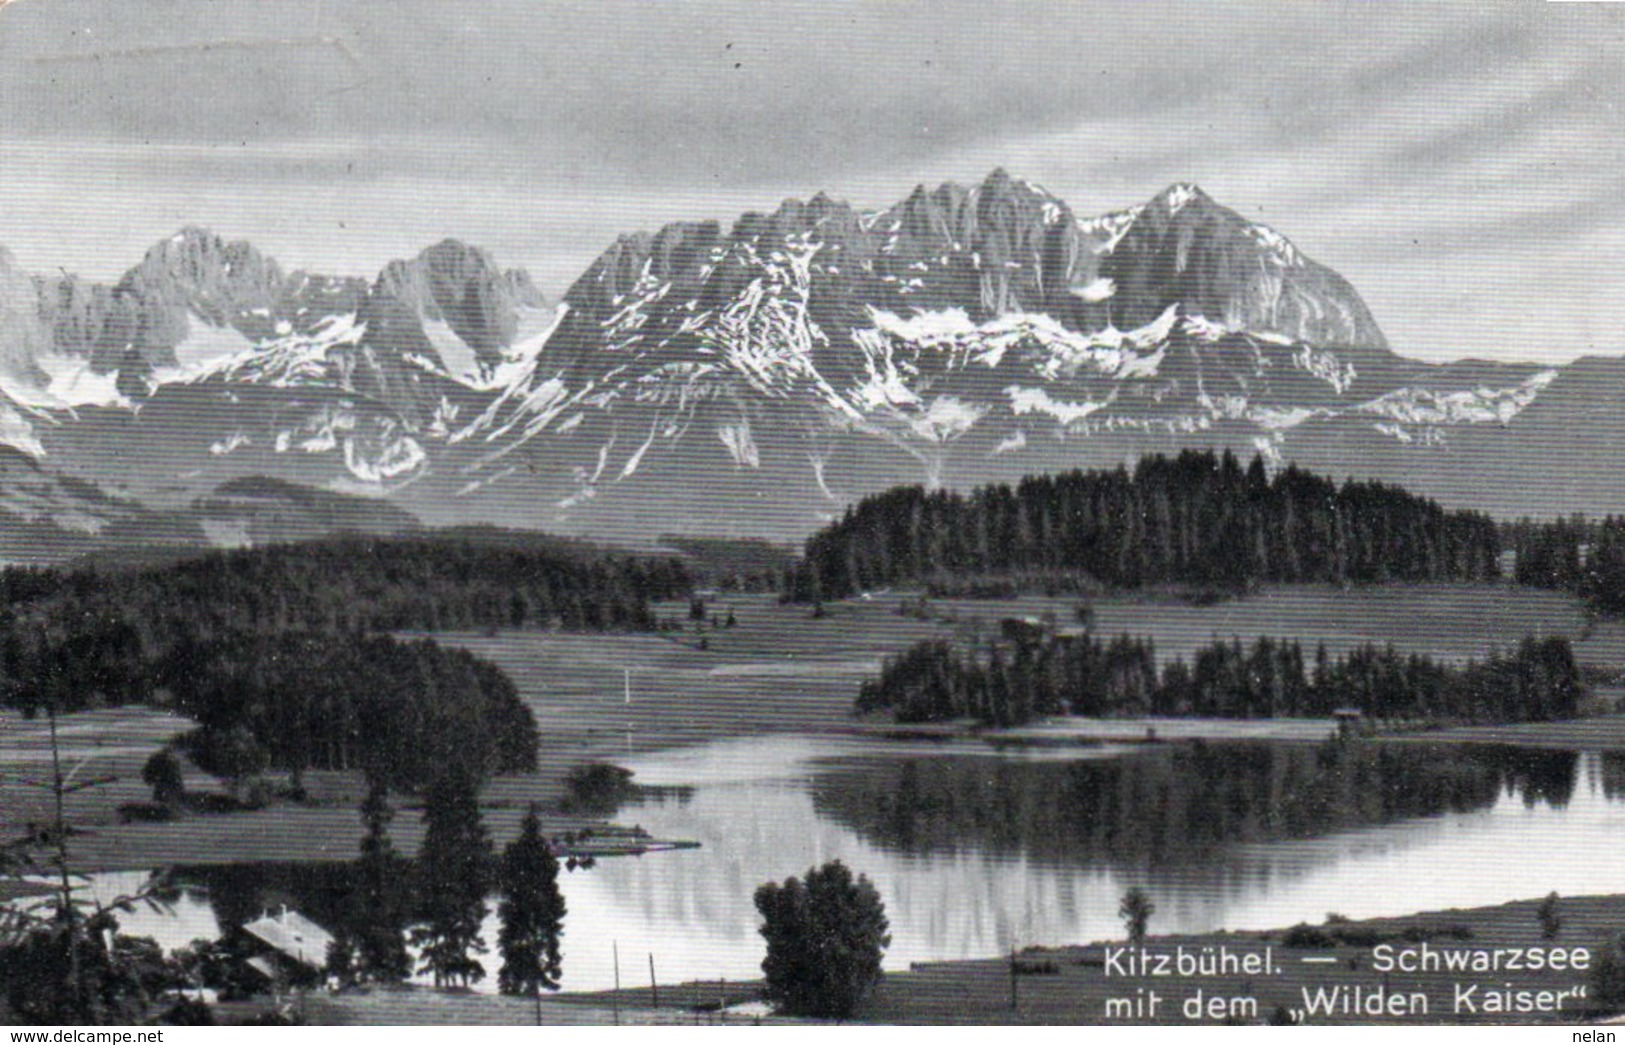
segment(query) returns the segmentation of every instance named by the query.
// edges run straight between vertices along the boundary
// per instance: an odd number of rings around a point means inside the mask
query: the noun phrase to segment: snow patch
[[[177,368],[184,372],[207,368],[219,362],[255,348],[254,342],[232,326],[214,326],[192,312],[188,316],[188,335],[173,350]]]
[[[0,391],[21,407],[39,410],[71,410],[77,407],[130,407],[130,402],[117,388],[119,372],[96,373],[91,367],[88,360],[48,354],[32,360],[36,367],[46,375],[44,385],[10,374],[0,373]]]
[[[1303,255],[1285,237],[1269,227],[1259,224],[1250,224],[1247,228],[1248,235],[1259,245],[1265,249],[1273,260],[1285,267],[1301,267],[1304,263]]]
[[[343,442],[346,468],[353,476],[367,482],[378,483],[416,471],[427,460],[427,455],[420,444],[409,435],[387,439],[376,454],[368,454],[355,437],[346,438]]]
[[[1310,408],[1259,406],[1252,409],[1249,416],[1254,423],[1267,430],[1279,430],[1293,428],[1316,416],[1317,411]]]
[[[952,396],[942,396],[932,401],[923,414],[909,419],[909,427],[914,433],[931,442],[944,443],[960,436],[971,429],[989,411],[988,407],[971,404]]]
[[[1171,215],[1176,215],[1199,195],[1199,191],[1197,187],[1189,183],[1178,183],[1166,190],[1162,197]]]
[[[1070,292],[1085,302],[1094,303],[1104,301],[1112,297],[1116,291],[1115,281],[1106,277],[1097,277],[1085,286],[1072,288]]]
[[[736,465],[753,468],[760,468],[760,457],[758,447],[754,441],[749,420],[743,420],[739,423],[719,425],[716,430],[719,439],[728,450]]]
[[[1045,389],[1011,385],[1004,390],[1010,401],[1012,412],[1018,416],[1033,413],[1047,414],[1065,425],[1083,419],[1109,405],[1114,396],[1102,401],[1069,402],[1052,398]]]
[[[1133,226],[1144,210],[1144,205],[1140,204],[1127,209],[1080,222],[1079,227],[1082,232],[1096,240],[1093,249],[1094,253],[1104,256],[1110,254]]]
[[[1292,356],[1294,365],[1331,385],[1340,396],[1352,386],[1357,376],[1357,372],[1352,364],[1342,362],[1332,351],[1318,350],[1307,344]]]
[[[443,375],[462,382],[478,381],[482,374],[482,366],[473,348],[459,337],[447,321],[423,318],[421,324],[423,330],[438,358],[439,370]]]
[[[1497,389],[1484,388],[1445,393],[1414,387],[1402,388],[1360,405],[1358,409],[1407,424],[1508,423],[1534,400],[1540,392],[1556,378],[1558,371],[1551,369],[1540,372],[1511,388]]]
[[[1027,439],[1024,430],[1017,429],[998,443],[993,452],[995,455],[1014,451],[1024,448],[1027,444]]]
[[[209,449],[211,454],[217,456],[224,456],[245,445],[251,445],[251,440],[246,434],[239,430],[234,432],[226,439],[211,443]]]
[[[1182,330],[1188,334],[1209,342],[1216,342],[1231,333],[1230,329],[1224,325],[1210,320],[1199,314],[1186,316],[1183,320],[1181,326]]]

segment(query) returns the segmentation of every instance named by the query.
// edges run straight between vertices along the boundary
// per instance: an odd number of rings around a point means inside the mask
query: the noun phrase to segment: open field
[[[1191,741],[1269,741],[1319,742],[1336,734],[1338,727],[1333,719],[1287,718],[1255,719],[1163,718],[1150,717],[1098,718],[1073,717],[1049,719],[1028,725],[986,730],[970,724],[932,723],[902,726],[870,722],[853,728],[857,733],[896,739],[926,739],[978,737],[996,745],[1053,746]]]
[[[1390,740],[1414,740],[1427,743],[1450,742],[1480,743],[1578,751],[1625,751],[1625,715],[1609,714],[1571,721],[1462,726],[1384,738]]]
[[[1271,585],[1241,597],[1201,606],[1170,592],[1151,592],[1077,598],[1025,597],[1013,600],[931,602],[962,619],[1052,613],[1063,626],[1072,622],[1074,608],[1083,600],[1093,609],[1093,629],[1103,635],[1127,634],[1153,638],[1159,658],[1187,657],[1199,647],[1237,636],[1245,643],[1262,635],[1300,639],[1308,648],[1322,641],[1334,657],[1363,644],[1387,645],[1446,661],[1481,660],[1529,635],[1565,635],[1575,642],[1581,663],[1615,667],[1625,666],[1625,622],[1592,622],[1583,604],[1566,594],[1507,585],[1437,583],[1387,586]]]
[[[78,825],[114,823],[119,804],[151,800],[150,789],[140,781],[141,768],[149,755],[192,724],[183,718],[143,708],[127,708],[88,712],[62,717],[59,728],[63,773],[76,782],[113,777],[111,782],[69,794],[64,805],[69,822]],[[45,825],[53,818],[53,795],[43,784],[49,782],[52,770],[47,721],[42,717],[29,721],[14,711],[0,710],[0,840],[9,841],[24,834],[30,824]],[[197,790],[209,786],[213,779],[194,772],[187,774],[187,785]]]
[[[805,606],[781,606],[771,596],[738,596],[719,599],[716,606],[734,608],[738,626],[704,630],[706,649],[700,649],[696,632],[633,635],[520,632],[442,634],[437,639],[469,650],[499,665],[509,674],[537,718],[544,768],[560,771],[570,763],[721,738],[773,732],[825,732],[845,729],[860,681],[878,669],[882,657],[944,632],[941,624],[900,616],[881,603],[834,606],[827,618],[814,620]],[[663,617],[686,617],[686,606],[662,606]],[[631,701],[625,699],[629,672]]]
[[[1263,1022],[1278,1007],[1302,1009],[1304,988],[1360,987],[1426,995],[1427,1013],[1413,1016],[1320,1015],[1306,1020],[1310,1024],[1584,1022],[1591,1013],[1588,1001],[1571,999],[1560,1013],[1507,1015],[1455,1010],[1455,983],[1482,985],[1470,996],[1481,1007],[1486,992],[1509,984],[1517,988],[1563,990],[1587,983],[1587,973],[1569,970],[1484,973],[1441,971],[1384,974],[1373,968],[1372,947],[1345,945],[1297,949],[1282,946],[1283,928],[1269,933],[1215,933],[1196,936],[1151,936],[1144,946],[1154,953],[1172,954],[1181,946],[1192,951],[1223,946],[1235,955],[1268,955],[1279,974],[1224,973],[1199,979],[1106,975],[1103,944],[1023,950],[1018,961],[1032,972],[1016,978],[1016,1003],[1012,1008],[1009,958],[919,964],[905,972],[889,972],[858,1014],[857,1021],[884,1024],[1110,1024],[1223,1022],[1222,1018],[1186,1021],[1180,1003],[1202,989],[1205,998],[1251,998],[1252,1006],[1238,1005],[1238,1022]],[[1443,950],[1548,946],[1597,948],[1612,934],[1625,929],[1625,896],[1563,897],[1559,907],[1563,925],[1557,940],[1543,940],[1535,913],[1540,900],[1524,900],[1497,906],[1348,922],[1337,929],[1374,932],[1397,947],[1416,946],[1396,939],[1406,929],[1424,929],[1434,934],[1429,946]],[[1107,998],[1135,998],[1142,987],[1165,998],[1155,1019],[1107,1016]],[[609,1005],[608,992],[561,997],[601,1011]],[[651,999],[648,987],[619,992],[624,1006],[647,1006]],[[1325,963],[1304,963],[1304,957],[1333,959]],[[1465,930],[1471,938],[1455,939],[1449,934]]]
[[[65,716],[59,721],[64,774],[74,781],[112,778],[109,782],[69,794],[65,802],[66,818],[76,831],[70,843],[76,871],[142,870],[173,864],[340,860],[353,858],[362,832],[357,810],[364,789],[358,773],[307,772],[308,804],[276,803],[265,809],[213,815],[190,813],[166,823],[119,823],[118,807],[125,803],[150,801],[151,792],[140,780],[143,763],[153,752],[192,724],[181,717],[134,706]],[[0,839],[12,840],[52,821],[52,792],[38,784],[49,780],[51,769],[47,722],[42,718],[29,721],[10,711],[0,713]],[[544,829],[552,834],[604,826],[594,819],[552,812],[564,793],[557,775],[511,774],[493,780],[482,795],[486,824],[499,846],[516,835],[524,812],[533,801],[544,811]],[[420,812],[409,798],[396,797],[397,817],[390,832],[398,850],[414,853],[423,836]],[[222,782],[187,765],[186,786],[190,792],[220,792]]]
[[[773,732],[843,732],[855,727],[848,713],[859,686],[884,658],[920,640],[994,628],[1003,617],[1050,614],[1068,624],[1079,599],[1032,596],[1009,600],[931,600],[925,620],[896,612],[910,595],[893,592],[826,605],[826,617],[814,619],[808,606],[778,604],[770,595],[722,595],[712,602],[713,613],[736,615],[738,627],[696,630],[686,619],[687,604],[661,606],[663,617],[684,622],[684,632],[655,635],[587,635],[531,631],[440,635],[440,640],[467,648],[507,670],[534,713],[541,729],[544,770],[559,771],[572,762],[727,737]],[[1090,599],[1098,632],[1152,636],[1161,659],[1188,655],[1217,638],[1293,637],[1310,646],[1323,641],[1334,655],[1368,642],[1454,661],[1481,658],[1516,644],[1525,634],[1563,634],[1575,639],[1583,662],[1615,670],[1625,665],[1625,624],[1592,625],[1580,603],[1564,595],[1500,585],[1437,584],[1343,589],[1327,586],[1274,587],[1219,604],[1198,607],[1173,594],[1128,594]],[[1040,732],[1085,733],[1109,740],[1144,734],[1145,723],[1037,726]],[[1172,724],[1158,736],[1221,736],[1195,724]],[[1277,735],[1283,724],[1230,724],[1223,730]],[[1293,740],[1323,736],[1316,724],[1288,729]],[[632,702],[624,700],[629,672]]]
[[[715,1003],[717,983],[662,987],[659,1007],[647,996],[635,1003],[627,1000],[617,1009],[607,997],[599,1005],[544,996],[539,1020],[533,999],[420,988],[306,995],[302,1006],[309,1022],[324,1025],[418,1025],[491,1026],[538,1025],[545,1026],[747,1025],[764,1021],[752,1016],[730,1013],[719,1015]],[[729,1002],[756,996],[755,988],[728,988]],[[697,1009],[691,999],[702,996],[706,1001]],[[773,1018],[773,1024],[795,1021]]]

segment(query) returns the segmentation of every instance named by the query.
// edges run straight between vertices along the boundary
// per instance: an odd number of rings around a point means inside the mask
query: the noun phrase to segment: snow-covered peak
[[[1081,232],[1094,241],[1093,251],[1098,255],[1109,255],[1133,226],[1145,209],[1144,204],[1137,204],[1126,209],[1079,221],[1078,225]]]
[[[1292,243],[1273,229],[1259,223],[1252,223],[1247,226],[1247,233],[1259,246],[1263,247],[1278,264],[1288,267],[1300,267],[1304,265],[1304,258]]]
[[[1158,199],[1164,203],[1171,215],[1176,215],[1185,207],[1192,202],[1206,197],[1204,192],[1195,183],[1179,182],[1170,186],[1159,195]]]

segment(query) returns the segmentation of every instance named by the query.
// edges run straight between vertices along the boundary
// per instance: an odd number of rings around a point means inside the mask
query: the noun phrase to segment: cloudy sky
[[[364,274],[449,234],[486,246],[556,295],[617,233],[679,219],[722,218],[824,190],[863,206],[889,205],[920,182],[980,179],[995,165],[1045,185],[1086,215],[1142,200],[1174,181],[1196,181],[1222,203],[1271,224],[1355,283],[1400,351],[1429,359],[1469,355],[1560,360],[1591,352],[1625,352],[1625,12],[1620,5],[1503,0],[1439,3],[1140,0],[1110,2],[611,2],[295,0],[16,0],[0,9],[0,239],[25,267],[114,278],[153,241],[188,223],[251,240],[292,268]]]

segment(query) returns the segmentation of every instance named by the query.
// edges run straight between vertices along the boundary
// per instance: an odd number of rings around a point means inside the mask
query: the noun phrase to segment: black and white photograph
[[[1528,0],[438,0],[0,0],[0,1020],[18,1043],[101,1025],[156,1043],[173,1026],[1527,1025],[1601,1042],[1625,1016],[1625,216],[1625,3]]]

